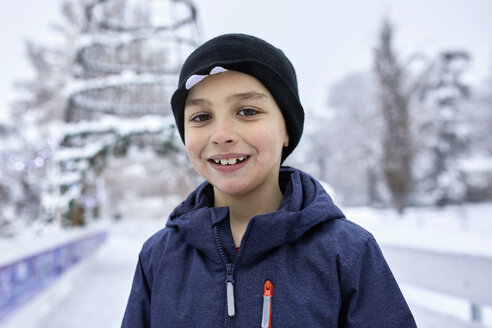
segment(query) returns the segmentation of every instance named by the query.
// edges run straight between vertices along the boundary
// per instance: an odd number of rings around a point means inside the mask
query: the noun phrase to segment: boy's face
[[[190,89],[185,107],[184,116],[185,142],[189,158],[197,172],[213,185],[215,193],[221,193],[231,196],[242,196],[262,189],[267,191],[274,184],[278,185],[278,177],[283,147],[288,145],[288,137],[282,113],[268,89],[254,77],[240,72],[228,71],[207,77]]]

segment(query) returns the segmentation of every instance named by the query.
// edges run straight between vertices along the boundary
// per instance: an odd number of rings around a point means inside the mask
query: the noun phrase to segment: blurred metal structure
[[[65,119],[66,123],[60,134],[60,146],[53,158],[54,164],[52,198],[58,200],[54,212],[65,224],[74,225],[84,224],[86,217],[101,217],[100,208],[107,189],[104,185],[105,170],[110,170],[111,156],[125,157],[130,147],[141,149],[150,148],[159,156],[165,156],[173,161],[181,163],[183,156],[179,140],[174,136],[175,128],[170,106],[170,97],[176,86],[180,69],[185,59],[198,45],[198,35],[195,6],[188,0],[88,0],[83,4],[85,16],[81,34],[76,41],[74,77],[66,89],[67,103]],[[142,180],[148,179],[146,185],[159,180],[145,175]],[[159,181],[165,185],[171,181]]]
[[[87,33],[80,39],[76,61],[79,66],[77,79],[70,89],[67,122],[75,122],[85,119],[94,119],[102,113],[126,117],[138,117],[146,114],[163,115],[170,115],[169,97],[177,81],[177,75],[184,60],[198,43],[198,33],[196,23],[196,9],[190,1],[182,0],[97,0],[86,7],[87,25]]]

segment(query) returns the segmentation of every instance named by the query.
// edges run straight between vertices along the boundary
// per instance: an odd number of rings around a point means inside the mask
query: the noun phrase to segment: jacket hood
[[[284,199],[277,212],[259,215],[251,218],[248,229],[243,237],[241,248],[243,248],[241,260],[243,264],[250,263],[271,250],[284,244],[295,242],[305,234],[319,224],[330,220],[344,217],[343,213],[334,203],[318,181],[309,175],[299,170],[287,167],[281,167],[279,178],[280,187],[284,194]],[[214,234],[214,225],[229,226],[221,223],[229,222],[229,209],[225,207],[213,207],[214,199],[212,185],[205,181],[183,202],[171,213],[166,226],[172,228],[176,228],[186,243],[202,252],[213,261],[221,262]]]

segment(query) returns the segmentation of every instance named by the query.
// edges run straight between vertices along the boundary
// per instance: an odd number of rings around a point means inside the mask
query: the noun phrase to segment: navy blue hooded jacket
[[[144,245],[140,254],[130,296],[122,326],[130,328],[156,327],[262,327],[265,282],[270,281],[272,296],[266,308],[271,314],[271,327],[416,327],[413,317],[377,244],[371,234],[345,218],[318,182],[309,175],[291,168],[281,168],[280,185],[285,197],[278,211],[253,217],[249,223],[237,254],[230,227],[228,208],[213,208],[213,190],[211,185],[205,182],[171,213],[165,228],[154,235]]]

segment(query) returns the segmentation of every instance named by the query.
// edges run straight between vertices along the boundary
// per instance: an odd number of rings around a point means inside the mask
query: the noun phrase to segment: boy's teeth
[[[214,159],[214,161],[216,164],[227,165],[233,165],[244,160],[246,158],[244,157],[239,157],[239,158],[221,159]]]

